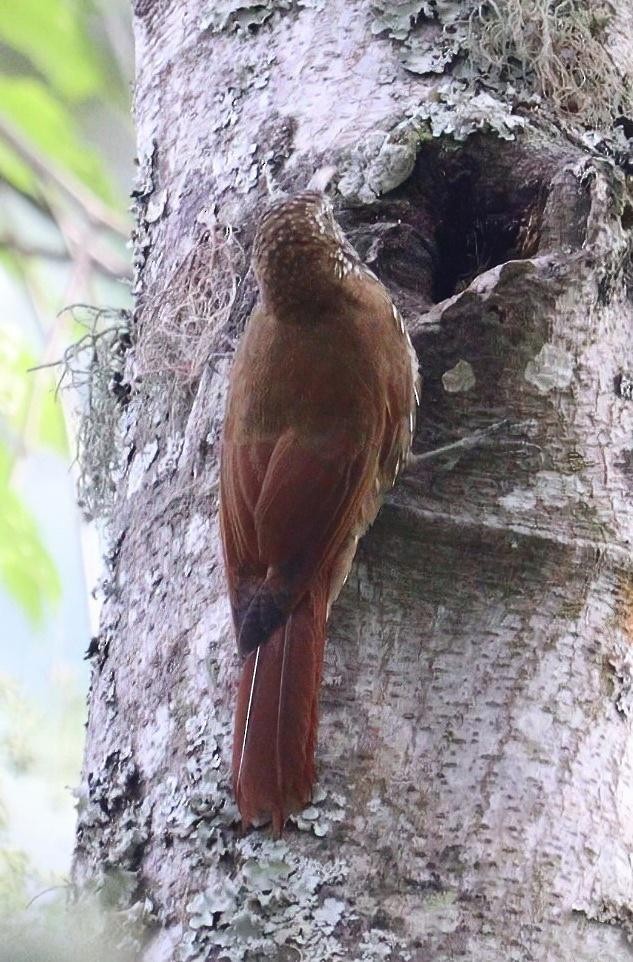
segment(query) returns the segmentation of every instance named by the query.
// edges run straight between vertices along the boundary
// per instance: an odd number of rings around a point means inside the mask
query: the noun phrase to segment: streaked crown
[[[253,251],[253,264],[263,301],[277,310],[303,298],[324,296],[346,276],[362,270],[362,263],[335,219],[331,202],[322,192],[306,191],[292,197],[275,202],[263,214],[256,233]]]

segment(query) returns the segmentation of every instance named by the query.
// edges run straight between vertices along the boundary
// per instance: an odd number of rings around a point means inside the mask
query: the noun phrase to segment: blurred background
[[[74,789],[79,781],[89,668],[84,658],[95,624],[97,600],[90,595],[99,575],[98,533],[75,504],[77,392],[57,388],[66,368],[57,363],[73,342],[90,352],[96,332],[130,302],[129,201],[134,152],[130,105],[133,52],[129,0],[0,0],[0,919],[13,917],[46,891],[63,887],[68,878],[74,831]],[[66,374],[65,383],[82,378]]]

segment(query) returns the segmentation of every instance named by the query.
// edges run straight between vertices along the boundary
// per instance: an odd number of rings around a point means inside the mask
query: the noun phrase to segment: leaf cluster
[[[0,321],[0,582],[34,624],[41,624],[48,608],[61,597],[60,577],[23,490],[26,460],[48,450],[66,459],[73,444],[74,422],[72,411],[56,397],[52,372],[46,369],[77,331],[73,323],[58,312],[68,298],[127,302],[128,294],[120,283],[129,273],[129,259],[125,246],[128,231],[122,200],[102,148],[109,132],[91,128],[92,116],[111,126],[129,129],[128,82],[118,45],[108,38],[125,36],[126,10],[122,0],[19,0],[0,0],[0,287],[4,308]]]

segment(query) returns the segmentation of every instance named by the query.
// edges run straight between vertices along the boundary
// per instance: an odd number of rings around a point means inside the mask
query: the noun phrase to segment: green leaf
[[[0,904],[2,908],[2,915],[9,916],[20,911],[25,904],[26,886],[28,871],[28,858],[23,852],[2,847],[0,851]]]
[[[0,446],[0,580],[34,625],[42,622],[48,604],[57,602],[61,594],[61,583],[54,563],[41,539],[34,517],[11,486],[10,479],[11,460],[6,447]]]
[[[63,456],[68,455],[68,449],[64,419],[61,403],[55,395],[54,380],[48,370],[30,371],[38,363],[34,356],[17,337],[0,328],[0,417],[4,423],[14,434],[19,435],[22,446],[45,445]]]
[[[45,375],[41,372],[35,372],[30,376],[37,377],[46,376],[47,385],[41,390],[39,402],[39,413],[37,438],[41,444],[52,449],[57,453],[63,456],[68,455],[69,451],[64,418],[60,400],[55,395],[54,387],[50,386],[50,377]]]
[[[35,147],[61,167],[73,173],[107,201],[111,200],[111,189],[99,155],[88,146],[78,130],[71,114],[39,80],[26,77],[10,77],[0,75],[0,113],[24,133]],[[14,163],[13,176],[21,173]]]
[[[100,92],[103,86],[103,73],[85,34],[78,5],[71,0],[0,0],[0,40],[29,60],[55,90],[65,98],[71,101],[83,100]]]
[[[10,147],[0,140],[0,177],[6,181],[17,190],[33,197],[37,195],[37,180],[30,167],[12,151]]]
[[[34,363],[31,355],[19,341],[6,330],[0,328],[0,416],[12,430],[16,432],[20,431],[23,424],[28,402],[29,386],[26,377],[26,370]]]

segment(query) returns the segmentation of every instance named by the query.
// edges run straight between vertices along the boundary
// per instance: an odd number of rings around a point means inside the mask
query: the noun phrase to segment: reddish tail
[[[308,593],[293,611],[283,627],[277,629],[266,642],[248,656],[243,667],[238,693],[233,748],[233,778],[235,795],[245,828],[272,819],[274,833],[279,836],[288,815],[303,808],[310,800],[315,773],[314,759],[318,719],[318,696],[321,678],[325,638],[326,600],[324,590],[316,590]]]

